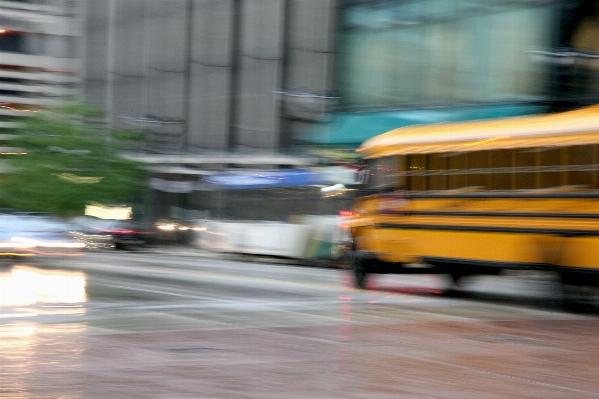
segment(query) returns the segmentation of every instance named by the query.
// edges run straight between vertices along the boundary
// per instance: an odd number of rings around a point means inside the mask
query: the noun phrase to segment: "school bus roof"
[[[364,142],[356,151],[361,153],[363,158],[375,158],[394,155],[477,151],[481,150],[563,146],[589,144],[599,144],[599,104],[575,110],[560,113],[455,123],[443,123],[399,128],[372,138]]]

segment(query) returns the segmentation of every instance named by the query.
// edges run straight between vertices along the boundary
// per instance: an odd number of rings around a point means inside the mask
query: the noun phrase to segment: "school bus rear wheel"
[[[364,289],[367,287],[368,275],[369,277],[368,268],[368,259],[363,258],[358,256],[354,256],[353,260],[353,264],[354,282],[356,288]]]
[[[599,279],[594,275],[590,275],[582,273],[574,273],[562,272],[560,276],[561,277],[562,299],[564,306],[569,309],[574,310],[589,304],[596,298],[599,290]]]

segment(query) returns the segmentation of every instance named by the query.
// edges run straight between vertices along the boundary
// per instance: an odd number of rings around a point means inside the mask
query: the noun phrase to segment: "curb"
[[[161,246],[135,251],[140,254],[173,256],[197,258],[239,262],[273,264],[308,267],[333,268],[339,268],[334,262],[325,259],[299,258],[289,258],[238,253],[226,252],[214,252],[202,249],[184,246],[185,247],[159,247]]]

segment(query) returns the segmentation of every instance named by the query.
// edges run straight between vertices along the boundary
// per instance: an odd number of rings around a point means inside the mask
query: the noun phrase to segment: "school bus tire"
[[[584,310],[585,307],[590,305],[594,296],[597,292],[597,281],[586,276],[583,274],[568,272],[563,272],[560,274],[562,297],[562,302],[565,309],[569,311],[575,311]],[[592,281],[591,285],[586,284],[591,281]]]
[[[354,256],[353,259],[353,266],[354,284],[356,288],[362,289],[366,289],[369,275],[367,266],[368,264],[368,259],[362,258],[364,257]]]
[[[361,289],[366,289],[369,275],[369,270],[368,266],[370,262],[368,258],[363,251],[358,251],[355,241],[351,242],[351,254],[350,261],[351,269],[353,273],[354,281],[354,287]]]
[[[449,273],[449,277],[450,277],[454,287],[459,287],[463,281],[463,278],[467,276],[467,275],[462,272],[456,271],[452,271]]]

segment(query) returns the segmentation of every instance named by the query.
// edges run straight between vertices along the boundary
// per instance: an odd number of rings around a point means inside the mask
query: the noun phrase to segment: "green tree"
[[[97,111],[78,104],[42,111],[20,121],[19,126],[11,132],[10,145],[23,151],[9,151],[0,157],[8,160],[9,172],[0,176],[0,206],[26,211],[47,212],[58,215],[67,216],[83,214],[85,205],[91,202],[106,204],[128,204],[139,202],[142,191],[145,185],[146,175],[140,164],[127,160],[120,155],[125,146],[142,137],[130,132],[122,134],[108,130],[98,122],[100,115]]]

